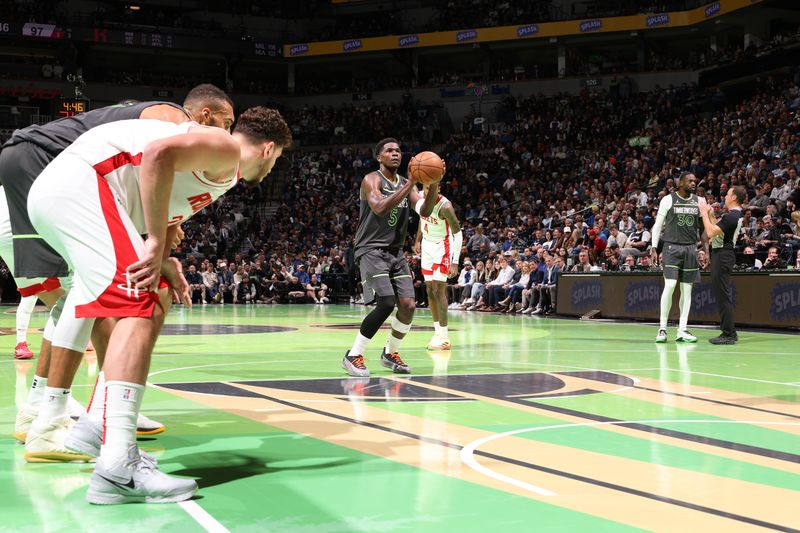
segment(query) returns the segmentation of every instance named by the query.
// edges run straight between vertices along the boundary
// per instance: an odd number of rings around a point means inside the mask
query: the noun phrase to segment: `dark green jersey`
[[[670,194],[672,202],[671,206],[667,212],[664,222],[663,241],[668,243],[683,244],[695,244],[698,240],[702,229],[702,224],[697,197],[693,194],[687,199],[681,198],[676,192]]]
[[[409,209],[409,203],[408,198],[404,198],[401,203],[384,216],[378,216],[372,210],[367,199],[361,195],[360,202],[360,217],[355,240],[355,253],[356,259],[371,249],[393,248],[402,249],[408,231]],[[407,182],[406,178],[399,175],[396,183],[392,183],[379,170],[380,188],[384,197],[390,196]]]

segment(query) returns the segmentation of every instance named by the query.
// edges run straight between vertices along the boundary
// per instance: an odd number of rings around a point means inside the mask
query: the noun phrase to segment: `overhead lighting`
[[[131,11],[138,11],[142,8],[138,5],[129,5],[128,7],[127,5],[127,9]]]

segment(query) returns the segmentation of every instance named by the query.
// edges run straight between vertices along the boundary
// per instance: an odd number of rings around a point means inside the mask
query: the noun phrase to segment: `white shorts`
[[[4,191],[0,190],[0,256],[5,262],[8,267],[9,271],[13,273],[14,267],[14,258],[12,232],[9,212],[6,195]],[[57,289],[61,286],[60,282],[58,278],[14,278],[18,290],[23,297],[36,295],[40,293]]]
[[[85,162],[72,155],[62,154],[50,164],[35,182],[29,194],[28,209],[31,221],[38,234],[58,253],[66,260],[73,274],[73,285],[65,302],[64,315],[80,318],[121,317],[151,317],[158,302],[158,293],[136,289],[129,282],[126,272],[127,267],[140,259],[144,251],[144,241],[137,231],[121,200],[112,190],[107,181]]]
[[[451,262],[451,258],[449,245],[450,243],[449,239],[437,242],[426,241],[424,238],[421,243],[421,270],[425,281],[439,281],[446,282],[449,276],[449,270]]]

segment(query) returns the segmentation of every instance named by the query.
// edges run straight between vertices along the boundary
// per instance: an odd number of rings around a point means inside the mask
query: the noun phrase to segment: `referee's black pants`
[[[731,280],[731,273],[735,264],[735,254],[733,250],[728,248],[719,248],[711,250],[711,263],[712,281],[714,289],[716,301],[721,319],[721,329],[724,336],[732,337],[736,335],[733,311],[733,304]]]

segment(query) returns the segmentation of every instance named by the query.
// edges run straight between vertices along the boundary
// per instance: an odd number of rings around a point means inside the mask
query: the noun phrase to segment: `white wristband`
[[[459,232],[453,234],[453,245],[451,251],[451,264],[458,264],[460,257],[461,250],[463,241],[463,234],[460,230]]]

